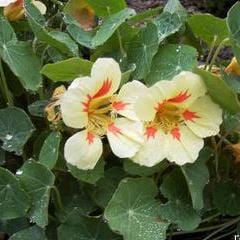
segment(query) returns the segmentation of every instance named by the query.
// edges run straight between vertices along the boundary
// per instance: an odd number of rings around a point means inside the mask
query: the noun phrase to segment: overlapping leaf
[[[120,232],[124,237],[125,240],[164,240],[166,237],[166,231],[169,224],[167,222],[160,220],[158,212],[159,212],[160,204],[155,198],[157,192],[157,188],[151,179],[144,178],[140,178],[132,179],[128,178],[121,181],[116,191],[107,206],[104,214],[112,230]]]
[[[32,202],[32,206],[29,213],[29,216],[32,222],[36,223],[39,227],[45,227],[48,223],[48,208],[50,196],[51,187],[53,186],[55,178],[54,174],[43,165],[39,163],[32,161],[28,161],[19,169],[17,173],[20,181],[22,185],[26,192],[30,195]]]
[[[14,107],[7,107],[9,108],[1,109],[0,112],[0,138],[3,142],[2,148],[10,152],[14,152],[18,155],[21,155],[25,144],[28,140],[32,134],[35,129],[30,119],[26,113],[21,109]]]

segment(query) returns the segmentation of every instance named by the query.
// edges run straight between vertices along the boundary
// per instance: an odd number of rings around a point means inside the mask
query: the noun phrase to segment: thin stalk
[[[62,203],[61,196],[58,189],[54,186],[52,186],[51,189],[54,190],[56,197],[57,203],[60,210],[63,210],[64,208]]]
[[[220,213],[217,213],[213,215],[206,218],[201,221],[201,224],[207,222],[208,222],[217,217],[221,215]]]
[[[119,29],[117,29],[117,33],[119,44],[120,51],[123,58],[127,57],[126,56],[126,53],[124,47],[123,46],[122,39]]]
[[[214,64],[219,53],[225,42],[226,42],[230,39],[229,38],[225,38],[219,45],[216,50],[211,61],[209,66],[208,71],[212,71],[211,70]]]
[[[0,77],[1,87],[2,93],[8,105],[13,106],[14,104],[13,105],[13,100],[11,94],[11,92],[9,91],[6,79],[3,68],[2,64],[2,60],[0,58]]]
[[[218,171],[219,165],[218,148],[215,137],[213,137],[215,136],[211,137],[211,141],[215,151],[215,168],[216,174],[218,181],[220,178],[220,176]]]
[[[218,37],[215,35],[210,47],[210,48],[206,61],[204,68],[204,70],[206,70],[209,63],[211,57],[213,53],[214,48]]]
[[[221,227],[215,231],[213,232],[205,238],[202,240],[207,240],[212,239],[213,236],[227,228],[236,223],[239,222],[240,218],[240,217],[234,219],[233,220],[228,222]]]
[[[234,229],[234,230],[224,234],[213,239],[211,240],[217,240],[222,239],[230,235],[232,236],[235,232],[236,234],[236,229]]]

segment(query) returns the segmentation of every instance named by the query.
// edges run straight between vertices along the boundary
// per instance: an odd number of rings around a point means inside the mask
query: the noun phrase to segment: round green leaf
[[[59,148],[61,140],[61,133],[59,132],[53,132],[49,134],[49,135],[45,140],[41,149],[39,156],[39,162],[41,163],[50,169],[52,169],[55,165],[58,159],[59,153]]]
[[[67,164],[68,168],[73,176],[78,179],[84,182],[91,183],[89,184],[93,184],[96,182],[102,177],[104,176],[104,162],[103,160],[99,160],[94,169],[90,170],[81,170],[74,166],[70,164]]]
[[[153,59],[152,64],[152,66],[149,74],[147,77],[146,82],[149,86],[155,83],[160,80],[169,80],[171,79],[182,71],[192,71],[197,65],[197,50],[192,47],[185,45],[168,44],[161,47],[160,48],[158,52]]]
[[[4,109],[0,109],[0,138],[3,142],[2,148],[10,152],[14,152],[18,155],[21,155],[25,144],[28,140],[32,134],[35,129],[29,117],[28,116],[22,109],[14,107],[9,107]]]
[[[121,181],[116,191],[107,206],[104,214],[112,230],[120,232],[124,237],[125,240],[166,240],[166,231],[169,224],[160,220],[158,213],[159,213],[160,204],[155,198],[157,191],[157,187],[151,179],[144,178],[140,178],[132,179],[128,178]]]
[[[16,178],[11,172],[6,169],[2,168],[0,168],[0,218],[1,220],[5,220],[12,219],[25,216],[30,206],[29,196],[27,194],[21,187],[18,180]]]
[[[222,181],[218,183],[214,186],[213,193],[213,202],[214,204],[220,212],[220,213],[232,216],[236,216],[240,214],[240,204],[239,206],[240,198],[240,187],[235,183],[229,180],[227,181]]]
[[[93,63],[89,61],[84,59],[78,58],[71,58],[66,60],[65,60],[54,63],[47,64],[41,69],[41,73],[46,76],[50,79],[55,82],[68,82],[73,80],[79,77],[86,76],[90,75],[92,64]]]
[[[44,230],[35,225],[29,228],[27,228],[16,233],[12,235],[9,239],[10,240],[26,240],[30,239],[39,240],[47,240]]]
[[[210,14],[193,14],[188,20],[188,22],[192,30],[195,35],[196,36],[202,39],[203,39],[210,47],[212,43],[215,37],[216,37],[216,39],[215,44],[218,45],[226,38],[228,37],[228,31],[226,23],[226,19],[222,19],[214,16]]]
[[[176,223],[182,230],[189,231],[197,228],[201,221],[201,220],[197,212],[193,209],[192,204],[191,198],[189,194],[187,185],[183,175],[179,169],[174,169],[170,174],[166,176],[162,184],[160,189],[162,193],[165,197],[170,200],[166,203],[161,205],[160,212],[161,217],[168,220],[173,223]]]
[[[72,212],[64,223],[62,223],[58,229],[58,239],[61,240],[67,240],[65,239],[74,240],[78,240],[82,239],[87,240],[94,240],[92,239],[99,240],[119,240],[122,238],[121,237],[110,231],[110,230],[106,224],[99,218],[94,218],[83,216],[81,216],[81,214],[77,209]]]
[[[30,220],[36,224],[41,227],[45,227],[48,223],[48,207],[50,196],[50,190],[54,183],[55,178],[54,174],[43,165],[39,163],[33,161],[29,161],[24,163],[24,164],[17,172],[20,181],[25,191],[30,195],[32,202],[32,206],[29,213]]]
[[[207,88],[208,92],[212,99],[224,109],[228,111],[233,114],[239,112],[240,110],[240,104],[236,93],[229,87],[225,81],[215,75],[214,75],[209,72],[199,69],[195,69],[195,72],[201,76]]]

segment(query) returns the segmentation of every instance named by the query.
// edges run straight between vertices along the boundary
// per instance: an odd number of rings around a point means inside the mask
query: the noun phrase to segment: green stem
[[[217,240],[222,239],[230,235],[234,235],[232,234],[236,233],[236,229],[233,230],[233,231],[226,233],[211,240]]]
[[[119,44],[120,51],[123,58],[127,57],[125,56],[127,55],[123,46],[122,39],[119,29],[117,29],[117,33]]]
[[[221,49],[225,43],[225,42],[229,41],[229,38],[225,38],[219,45],[216,50],[211,61],[209,66],[208,71],[212,71],[211,70],[214,64],[219,53]]]
[[[218,171],[219,167],[219,161],[218,152],[218,148],[215,137],[213,135],[211,138],[212,144],[214,148],[215,152],[215,168],[216,174],[218,181],[220,178],[220,176]]]
[[[217,213],[213,215],[206,218],[201,221],[201,224],[207,222],[208,222],[217,217],[220,216],[220,213]]]
[[[208,56],[207,57],[206,62],[204,68],[204,70],[206,70],[209,63],[211,57],[213,53],[214,48],[218,37],[216,36],[214,36],[214,38],[211,44],[211,45]]]
[[[1,89],[2,93],[8,105],[13,106],[13,101],[10,91],[9,91],[6,79],[3,68],[2,64],[2,60],[0,58],[0,73]]]
[[[52,186],[51,189],[54,190],[56,197],[57,203],[60,210],[63,210],[64,208],[62,202],[60,193],[58,189],[54,186]]]
[[[207,240],[212,239],[213,236],[225,229],[238,222],[239,222],[240,218],[239,216],[238,218],[236,218],[231,221],[226,223],[221,227],[215,231],[213,232],[205,238],[202,240]]]

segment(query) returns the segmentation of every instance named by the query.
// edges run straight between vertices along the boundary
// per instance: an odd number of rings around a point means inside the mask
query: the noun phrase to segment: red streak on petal
[[[147,136],[147,139],[152,138],[150,137],[154,138],[155,138],[155,137],[157,130],[156,128],[152,127],[147,127],[146,130],[145,134],[143,134]]]
[[[87,98],[88,98],[86,102],[82,102],[82,103],[84,107],[83,111],[86,112],[88,112],[90,104],[90,103],[92,99],[101,97],[107,94],[111,88],[112,84],[112,81],[111,81],[107,79],[107,80],[104,81],[101,87],[94,96],[90,96],[88,93]]]
[[[112,103],[112,107],[117,111],[124,110],[127,105],[129,105],[129,103],[125,103],[121,101],[116,101]]]
[[[94,140],[94,135],[92,133],[88,132],[87,135],[86,141],[87,140],[89,145],[93,144]]]
[[[202,118],[195,113],[197,112],[192,112],[188,110],[185,110],[183,113],[183,117],[186,121],[187,120],[194,122],[194,119],[197,118]]]
[[[121,130],[114,125],[114,123],[110,123],[108,126],[108,131],[109,131],[115,135],[116,136],[118,136],[118,134],[121,134]]]
[[[165,106],[166,101],[163,101],[163,102],[156,104],[158,105],[154,108],[158,113],[162,108],[163,110],[164,104]]]
[[[174,128],[171,130],[171,134],[173,137],[173,139],[178,139],[176,140],[180,141],[181,134],[179,128]]]
[[[186,92],[181,92],[176,96],[170,99],[168,99],[168,102],[175,103],[181,103],[188,99],[191,95],[192,94],[188,94],[188,90],[184,91]]]
[[[102,97],[103,96],[107,94],[110,90],[112,85],[112,81],[111,81],[108,79],[104,81],[101,87],[93,97],[94,98]]]

